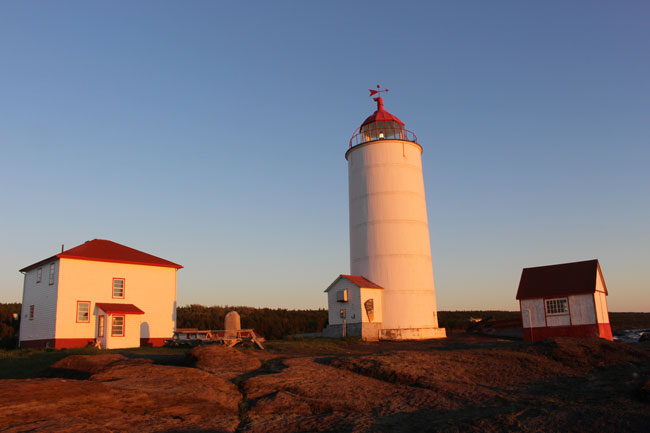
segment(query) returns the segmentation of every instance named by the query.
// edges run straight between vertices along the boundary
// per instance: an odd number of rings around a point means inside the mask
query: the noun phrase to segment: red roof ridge
[[[595,293],[597,285],[596,277],[600,277],[606,295],[607,291],[599,264],[597,259],[533,267],[523,268],[516,299],[525,299]]]
[[[93,239],[75,247],[71,248],[53,256],[21,269],[20,272],[23,272],[57,258],[75,259],[107,262],[144,265],[152,266],[171,267],[178,269],[184,268],[181,265],[124,245],[109,240],[99,239]]]
[[[384,288],[376,284],[362,276],[348,275],[341,274],[340,277],[344,278],[361,288],[371,288],[382,289]]]

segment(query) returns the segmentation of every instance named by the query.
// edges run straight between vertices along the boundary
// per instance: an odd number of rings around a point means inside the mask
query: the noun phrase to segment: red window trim
[[[112,280],[111,291],[112,299],[125,299],[125,291],[126,289],[125,278],[113,278]],[[122,280],[123,284],[122,291],[122,295],[123,296],[119,297],[114,296],[114,281],[117,280]]]
[[[122,314],[115,314],[110,316],[111,318],[111,337],[125,337],[126,333],[126,315]],[[114,335],[113,332],[113,319],[116,317],[122,317],[123,319],[123,330],[122,335]]]
[[[29,308],[29,320],[34,320],[34,315],[35,307],[33,303]]]
[[[76,315],[76,323],[90,323],[90,315],[91,305],[91,301],[83,301],[78,300],[77,302]],[[88,303],[88,320],[86,321],[79,321],[79,304],[81,303]]]

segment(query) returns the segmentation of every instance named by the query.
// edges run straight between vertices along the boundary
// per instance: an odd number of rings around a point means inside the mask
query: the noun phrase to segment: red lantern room
[[[405,125],[401,120],[384,109],[383,98],[380,96],[373,98],[377,103],[377,110],[365,120],[353,135],[350,141],[350,147],[377,140],[389,139],[409,141],[417,143],[417,138],[414,133],[405,129]],[[383,91],[387,93],[388,89],[383,90],[370,90],[370,96]]]

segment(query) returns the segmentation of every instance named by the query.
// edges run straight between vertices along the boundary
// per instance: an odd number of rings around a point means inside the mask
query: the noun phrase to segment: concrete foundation
[[[322,331],[322,336],[329,338],[339,338],[344,336],[360,338],[365,341],[392,340],[408,340],[431,339],[446,338],[446,332],[445,328],[418,328],[396,329],[381,329],[381,323],[350,323],[346,325],[346,333],[343,332],[343,325],[329,325]]]
[[[346,329],[344,334],[344,324],[329,325],[323,329],[322,334],[323,337],[332,338],[340,338],[344,336],[360,338],[365,341],[377,341],[380,339],[381,325],[380,323],[349,323],[345,325]]]
[[[388,329],[381,329],[380,340],[407,340],[430,339],[446,338],[446,332],[445,328],[435,328],[410,328]]]

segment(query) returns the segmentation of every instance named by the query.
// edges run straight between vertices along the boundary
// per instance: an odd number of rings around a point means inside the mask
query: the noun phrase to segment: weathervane
[[[372,96],[379,93],[383,92],[387,92],[390,90],[388,89],[381,89],[381,87],[378,83],[377,88],[381,90],[377,90],[369,89],[370,95],[368,96]],[[377,98],[373,98],[373,100],[377,101]]]
[[[370,95],[371,97],[376,94],[380,94],[382,92],[387,92],[390,90],[388,89],[381,89],[381,87],[378,83],[377,88],[378,90],[369,89]],[[383,108],[383,99],[380,97],[382,96],[378,96],[373,98],[373,100],[377,102],[377,106],[378,110],[384,109]]]

